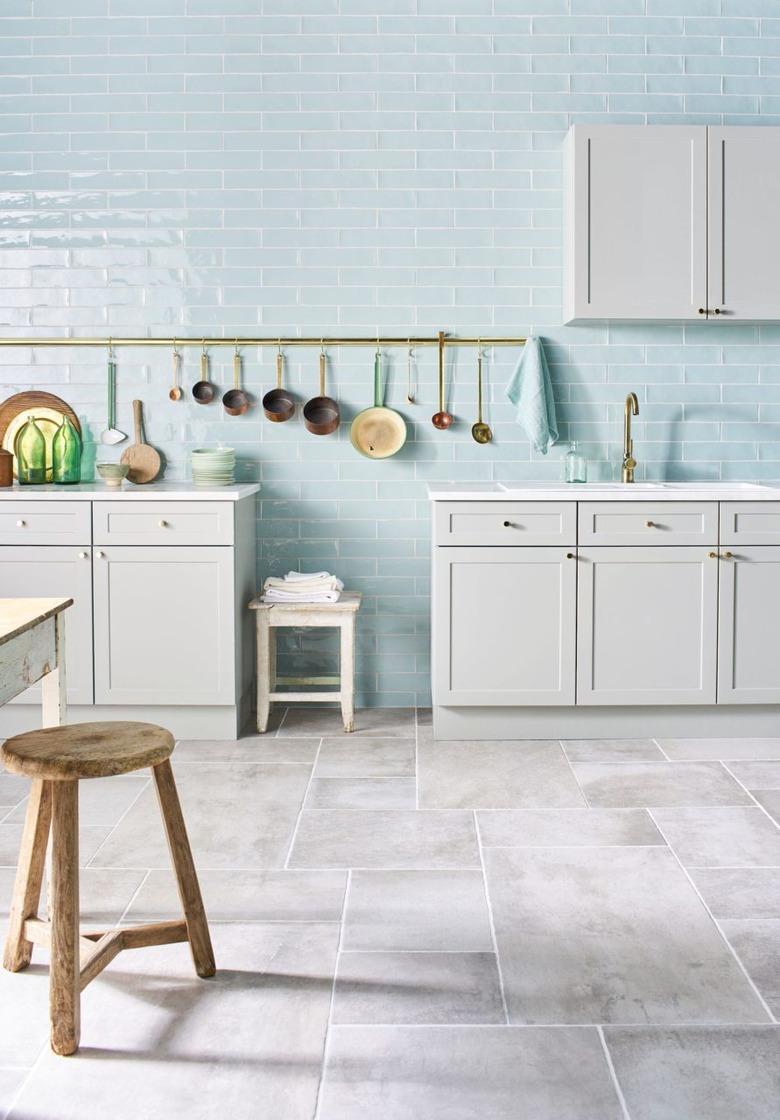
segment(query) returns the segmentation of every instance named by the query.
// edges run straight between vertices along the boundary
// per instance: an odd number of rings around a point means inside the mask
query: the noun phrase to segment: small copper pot
[[[336,431],[339,426],[340,420],[339,406],[335,400],[324,394],[326,357],[321,351],[319,362],[319,395],[309,400],[304,407],[304,420],[305,426],[310,433],[317,435],[329,435]]]

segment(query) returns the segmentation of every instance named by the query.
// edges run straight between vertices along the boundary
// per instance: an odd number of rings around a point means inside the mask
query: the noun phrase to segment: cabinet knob
[[[649,520],[645,522],[646,527],[651,528],[656,527],[655,522],[651,521],[653,520]]]
[[[24,527],[26,524],[25,520],[19,519],[16,523],[17,527]]]
[[[101,559],[105,558],[104,557],[104,553],[102,551],[98,550],[95,555],[96,555],[96,558]]]
[[[733,557],[733,553],[729,551],[725,551],[723,555],[724,560],[725,559],[732,559]]]
[[[168,526],[168,522],[166,520],[162,519],[158,522],[159,526],[159,527],[164,528]]]
[[[717,559],[718,557],[718,553],[711,550],[708,554],[709,558],[713,558]]]
[[[506,520],[502,523],[504,527],[511,527],[513,523],[507,520]]]
[[[720,315],[721,313],[721,308],[715,308],[714,310],[714,314],[716,315]]]
[[[81,551],[78,555],[80,559],[86,559],[87,557],[87,553],[83,551]]]
[[[567,559],[571,559],[575,558],[575,554],[571,552],[566,552],[566,557]]]
[[[702,307],[701,306],[698,310],[698,314],[702,315],[706,314],[706,309]]]

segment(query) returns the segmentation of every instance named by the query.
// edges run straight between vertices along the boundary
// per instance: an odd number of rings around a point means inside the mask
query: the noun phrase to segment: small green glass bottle
[[[14,451],[17,462],[17,475],[20,485],[33,484],[43,484],[46,480],[46,445],[44,436],[37,424],[35,417],[31,416],[19,431],[14,442]]]
[[[79,483],[81,472],[82,441],[78,432],[67,416],[63,416],[62,423],[55,433],[52,446],[52,468],[53,482],[61,484]]]

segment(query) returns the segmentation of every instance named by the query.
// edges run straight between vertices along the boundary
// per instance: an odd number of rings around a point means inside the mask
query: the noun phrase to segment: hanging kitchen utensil
[[[482,375],[483,357],[481,349],[481,340],[478,340],[477,358],[478,380],[478,417],[477,422],[471,427],[471,433],[474,440],[478,443],[483,445],[489,443],[492,439],[493,434],[489,425],[483,422],[483,379]]]
[[[408,343],[407,366],[407,386],[406,401],[411,404],[415,403],[415,399],[413,383],[413,364],[416,376],[416,357],[413,349],[411,345],[411,341],[409,338]]]
[[[203,340],[200,361],[200,380],[193,385],[192,392],[193,397],[199,404],[207,404],[212,402],[216,394],[216,390],[214,385],[210,380],[209,357],[205,348],[205,340]]]
[[[241,367],[242,363],[237,340],[236,342],[233,358],[233,371],[234,387],[223,395],[222,400],[223,407],[228,415],[235,416],[244,414],[250,408],[250,400],[248,396],[240,387],[241,379]]]
[[[153,481],[161,471],[161,458],[158,452],[143,440],[143,421],[142,402],[134,399],[133,406],[135,437],[135,442],[124,451],[120,461],[129,467],[127,479],[134,484],[143,484]]]
[[[172,364],[173,366],[173,381],[171,389],[169,391],[169,398],[173,401],[179,401],[182,396],[182,391],[180,383],[181,365],[181,354],[178,350],[176,344],[176,338],[173,342]]]
[[[350,437],[353,447],[365,456],[374,459],[385,459],[397,453],[404,445],[407,435],[406,422],[400,413],[384,405],[381,380],[381,354],[377,348],[374,363],[374,405],[361,411],[353,420],[350,431]]]
[[[444,332],[438,332],[438,389],[439,411],[434,414],[432,418],[432,423],[434,427],[440,430],[445,430],[449,428],[453,422],[454,417],[444,408]]]
[[[304,407],[304,422],[308,431],[316,435],[327,435],[333,433],[338,428],[340,421],[339,406],[335,400],[325,395],[326,356],[322,344],[319,359],[319,395],[309,400]]]
[[[263,397],[262,404],[266,418],[273,422],[283,422],[288,420],[293,416],[295,409],[295,399],[290,393],[282,388],[284,360],[280,339],[276,359],[276,388],[267,392]]]
[[[116,409],[116,364],[112,345],[109,341],[109,348],[107,370],[107,395],[108,399],[107,410],[107,427],[101,434],[101,442],[105,445],[114,445],[127,439],[127,434],[116,428],[116,419],[115,415]]]

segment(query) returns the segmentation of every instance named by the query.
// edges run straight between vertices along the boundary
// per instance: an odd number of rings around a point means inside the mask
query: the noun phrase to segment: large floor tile
[[[737,869],[707,868],[691,870],[691,877],[715,918],[760,919],[780,919],[780,868],[759,868]]]
[[[355,738],[348,735],[340,738],[323,738],[315,770],[315,778],[376,777],[413,777],[415,773],[415,742],[409,739]]]
[[[596,1031],[576,1028],[526,1029],[491,1027],[422,1027],[412,1030],[396,1027],[333,1027],[329,1037],[329,1050],[318,1120],[576,1120],[620,1120],[622,1115]]]
[[[209,921],[340,921],[346,886],[346,873],[342,871],[238,870],[200,870],[199,880]],[[173,874],[169,871],[151,871],[134,899],[126,918],[130,921],[148,921],[175,918],[180,915],[180,904]]]
[[[27,796],[30,786],[30,780],[22,776],[6,772],[0,768],[0,808],[0,817],[4,809],[10,809],[17,805]]]
[[[467,742],[432,741],[418,745],[419,804],[421,808],[504,809],[541,807],[581,807],[585,804],[560,744],[556,741],[501,741]]]
[[[320,737],[278,739],[275,735],[267,734],[246,736],[236,741],[225,740],[207,741],[181,741],[176,744],[175,762],[227,762],[284,763],[304,765],[313,765],[320,743]]]
[[[250,1120],[263,1116],[280,1120],[311,1120],[315,1105],[336,954],[337,932],[335,925],[216,925],[212,927],[218,970],[216,977],[204,982],[195,978],[186,945],[173,945],[123,954],[85,992],[82,1019],[82,1050],[68,1061],[45,1052],[11,1113],[12,1120],[51,1117],[61,1120],[137,1120],[141,1117],[186,1117],[190,1120],[209,1120],[216,1116]]]
[[[761,1022],[767,1015],[672,854],[664,848],[485,849],[488,890],[495,923],[500,962],[511,1023]]]
[[[730,762],[726,764],[730,773],[749,790],[780,789],[780,761],[745,761],[743,762]]]
[[[763,996],[780,996],[780,920],[721,920],[719,924],[722,931],[736,952],[751,978]]]
[[[780,1030],[772,1027],[725,1027],[708,1029],[688,1028],[669,1030],[646,1028],[626,1029],[608,1028],[605,1035],[617,1076],[632,1120],[776,1120],[780,1104]]]
[[[412,811],[316,810],[303,812],[289,862],[291,867],[414,868],[440,869],[479,867],[479,860],[473,814],[459,811],[421,812]]]
[[[351,877],[346,906],[342,948],[348,950],[493,951],[493,945],[483,879],[480,871],[396,871],[354,871]]]
[[[336,1024],[497,1024],[506,1022],[502,1001],[495,953],[376,952],[345,952],[340,954],[331,1020]]]
[[[657,742],[667,757],[674,760],[743,760],[747,759],[780,760],[780,738],[711,738],[691,739],[681,738],[679,739],[659,739]]]
[[[22,822],[0,824],[0,867],[15,867],[17,863],[23,829]],[[110,827],[105,826],[99,827],[81,824],[79,828],[79,863],[82,868],[89,862],[109,835],[111,831]]]
[[[663,761],[664,755],[653,739],[585,739],[581,740],[563,740],[562,745],[571,762],[615,762],[653,760]]]
[[[310,773],[310,768],[283,764],[180,763],[173,767],[196,864],[199,869],[230,867],[240,868],[281,867],[284,863]],[[168,869],[170,860],[154,789],[150,786],[140,796],[93,860],[97,866],[124,866]]]
[[[780,866],[780,831],[760,808],[699,808],[657,809],[653,811],[653,816],[669,844],[683,863],[688,866],[711,867]]]
[[[13,1102],[29,1071],[23,1068],[0,1068],[0,1120],[5,1120]]]
[[[150,786],[151,779],[148,773],[137,776],[120,776],[80,781],[79,786],[79,818],[81,825],[114,827],[145,788]],[[19,805],[6,820],[10,822],[20,822],[25,819],[26,801]]]
[[[339,707],[288,707],[277,733],[278,737],[297,736],[338,736],[345,735]],[[392,738],[415,738],[414,710],[409,708],[371,708],[358,710],[355,715],[355,731],[350,735]]]
[[[671,763],[667,762],[595,763],[573,764],[576,775],[590,807],[650,807],[718,805],[723,806],[737,806],[752,803],[751,799],[718,762],[697,762]]]
[[[517,847],[643,845],[664,845],[664,840],[645,809],[533,809],[529,810],[481,810],[477,815],[481,843],[487,847]]]
[[[416,804],[416,783],[414,778],[377,777],[355,778],[315,778],[310,786],[305,803],[305,809],[414,809]]]
[[[754,794],[757,800],[776,823],[780,826],[780,790],[757,790]]]

